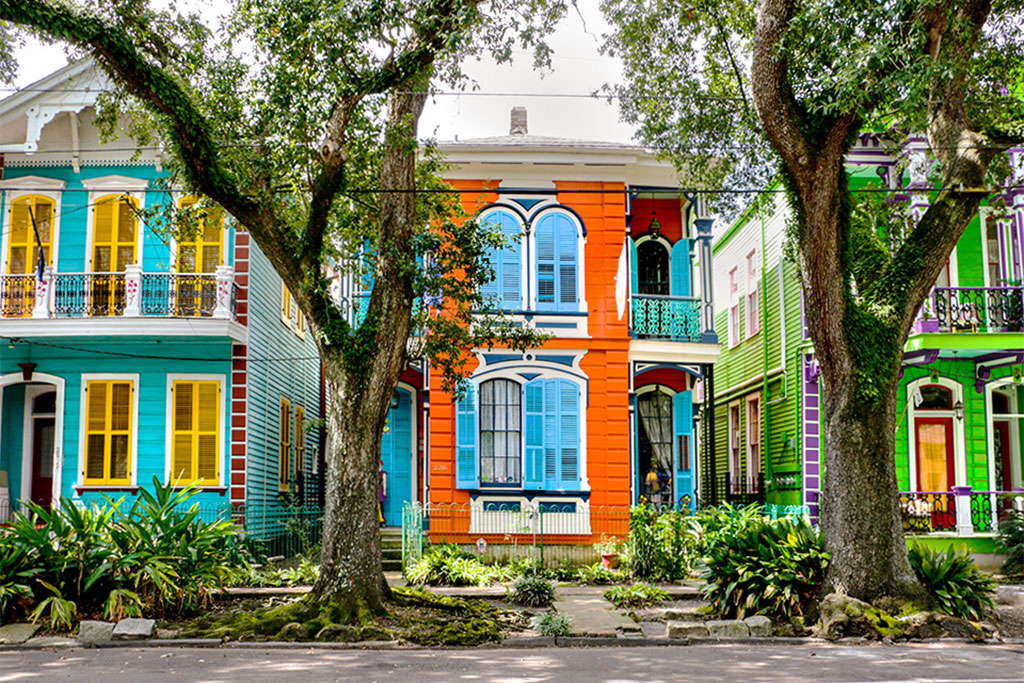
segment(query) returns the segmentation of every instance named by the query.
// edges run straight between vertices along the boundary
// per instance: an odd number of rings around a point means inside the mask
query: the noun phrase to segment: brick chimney
[[[528,134],[527,119],[527,109],[524,107],[512,107],[510,117],[510,135],[524,135]]]

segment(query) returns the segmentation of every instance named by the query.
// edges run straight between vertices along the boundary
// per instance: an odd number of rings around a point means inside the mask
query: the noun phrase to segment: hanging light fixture
[[[659,221],[657,220],[656,213],[652,211],[652,219],[647,231],[655,235],[660,234],[661,225]]]

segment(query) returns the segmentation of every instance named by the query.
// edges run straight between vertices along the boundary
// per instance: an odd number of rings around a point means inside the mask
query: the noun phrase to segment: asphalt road
[[[449,681],[517,683],[554,681],[609,682],[713,681],[772,682],[820,681],[834,683],[906,681],[1010,683],[1024,681],[1024,646],[1000,645],[932,644],[908,646],[839,646],[817,644],[809,645],[695,645],[690,647],[499,649],[372,651],[308,649],[225,649],[127,648],[90,650],[0,651],[0,682],[63,681],[141,681],[147,683],[162,681],[366,681]]]

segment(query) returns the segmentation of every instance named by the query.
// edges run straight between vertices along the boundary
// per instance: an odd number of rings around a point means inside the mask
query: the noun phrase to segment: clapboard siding
[[[307,422],[319,419],[320,379],[318,353],[308,326],[303,340],[281,320],[282,281],[258,246],[250,240],[249,253],[249,337],[246,364],[247,376],[246,423],[247,433],[246,502],[250,505],[276,504],[279,498],[278,465],[280,426],[280,401],[282,397],[289,400],[291,408],[289,443],[295,444],[295,406],[300,405],[304,408]],[[318,429],[307,431],[303,467],[304,472],[313,472],[319,450]]]

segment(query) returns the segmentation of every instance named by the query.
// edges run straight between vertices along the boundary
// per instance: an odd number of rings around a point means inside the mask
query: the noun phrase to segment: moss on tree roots
[[[269,608],[201,617],[182,632],[182,637],[220,638],[224,640],[349,642],[395,640],[425,645],[468,646],[500,640],[503,629],[523,628],[526,619],[516,613],[498,609],[478,600],[467,600],[438,595],[422,590],[395,588],[384,609],[372,610],[360,603],[309,595],[295,601]]]

